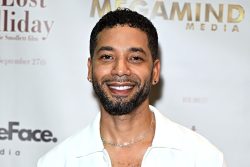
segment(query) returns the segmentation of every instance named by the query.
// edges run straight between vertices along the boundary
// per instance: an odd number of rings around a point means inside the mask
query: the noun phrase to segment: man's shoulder
[[[160,114],[160,119],[161,123],[160,132],[158,133],[162,133],[158,136],[162,139],[159,140],[163,142],[166,141],[166,145],[169,149],[171,147],[187,155],[193,156],[197,164],[206,162],[210,163],[215,162],[223,162],[223,155],[221,151],[216,147],[206,138],[200,134],[177,123]]]
[[[211,166],[222,166],[224,160],[223,153],[209,140],[205,137],[199,133],[198,133],[180,125],[177,125],[179,128],[181,132],[183,137],[181,141],[183,149],[183,153],[184,151],[185,153],[193,156],[195,160],[197,166],[201,166],[204,164]]]
[[[189,150],[191,149],[195,151],[205,151],[203,150],[214,152],[220,152],[211,142],[208,138],[204,137],[203,135],[198,132],[192,130],[179,124],[174,122],[173,125],[178,132],[181,137],[180,138],[180,142],[184,150]]]

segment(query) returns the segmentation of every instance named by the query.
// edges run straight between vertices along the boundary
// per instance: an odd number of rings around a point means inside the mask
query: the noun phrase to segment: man
[[[155,28],[149,20],[143,16],[128,9],[119,9],[108,13],[101,18],[92,31],[90,42],[90,57],[88,61],[88,80],[92,83],[95,92],[100,101],[100,112],[92,123],[81,132],[69,138],[52,150],[39,160],[38,167],[147,167],[223,167],[223,154],[202,137],[194,132],[183,127],[173,122],[161,115],[157,109],[149,105],[149,97],[151,86],[158,84],[160,73],[160,61],[158,55],[158,36]]]

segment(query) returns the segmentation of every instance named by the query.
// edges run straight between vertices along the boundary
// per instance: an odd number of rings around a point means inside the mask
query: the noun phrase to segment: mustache
[[[104,83],[115,82],[129,82],[133,83],[137,85],[139,85],[141,81],[137,77],[131,76],[114,76],[110,77],[105,77],[102,82]]]

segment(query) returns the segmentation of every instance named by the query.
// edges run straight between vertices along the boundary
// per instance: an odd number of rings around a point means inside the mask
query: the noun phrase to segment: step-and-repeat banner
[[[153,89],[151,101],[159,110],[171,119],[205,136],[223,152],[229,167],[250,167],[250,101],[250,49],[249,45],[250,33],[250,5],[248,1],[216,0],[212,1],[204,0],[171,1],[166,0],[60,0],[0,0],[0,167],[35,167],[38,158],[63,140],[81,129],[94,118],[99,109],[98,105],[92,91],[92,86],[87,80],[87,59],[89,55],[89,38],[91,30],[99,18],[105,13],[118,7],[126,7],[136,10],[152,20],[159,32],[160,49],[162,62],[161,81],[157,87]]]

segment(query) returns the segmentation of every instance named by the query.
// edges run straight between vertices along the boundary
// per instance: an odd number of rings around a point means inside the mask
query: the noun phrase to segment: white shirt
[[[196,133],[178,124],[171,121],[165,117],[154,107],[150,106],[151,111],[155,114],[156,125],[155,136],[153,140],[152,146],[147,149],[142,161],[141,167],[225,167],[223,159],[223,154],[203,137]],[[46,155],[39,159],[37,167],[111,167],[111,161],[107,151],[105,150],[100,137],[100,112],[91,124],[75,135],[70,137],[50,151]]]

